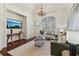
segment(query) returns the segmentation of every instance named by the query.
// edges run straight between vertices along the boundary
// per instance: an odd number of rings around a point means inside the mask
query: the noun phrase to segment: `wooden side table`
[[[8,48],[8,43],[10,36],[11,38],[11,42],[13,48],[13,41],[12,37],[14,36],[18,36],[19,40],[20,39],[22,38],[20,36],[22,32],[18,32],[20,33],[13,33],[7,34],[7,50]]]

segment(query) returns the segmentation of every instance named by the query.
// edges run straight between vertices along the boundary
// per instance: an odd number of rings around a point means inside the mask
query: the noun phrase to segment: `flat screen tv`
[[[17,20],[15,19],[7,18],[7,28],[10,29],[21,29],[22,27],[22,21]]]

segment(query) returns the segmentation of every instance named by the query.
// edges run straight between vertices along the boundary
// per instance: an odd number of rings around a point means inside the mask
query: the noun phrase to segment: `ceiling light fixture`
[[[39,11],[38,12],[39,17],[40,16],[44,16],[45,14],[44,10],[43,9],[43,5],[41,3],[41,7]]]

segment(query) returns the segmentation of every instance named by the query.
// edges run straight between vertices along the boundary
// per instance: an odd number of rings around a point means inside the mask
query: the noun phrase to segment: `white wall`
[[[0,2],[0,50],[4,47],[6,46],[6,41],[5,37],[6,39],[5,32],[5,16],[4,18],[5,14],[4,4],[1,4]]]
[[[33,16],[30,14],[28,14],[27,21],[27,39],[34,37],[34,23]]]

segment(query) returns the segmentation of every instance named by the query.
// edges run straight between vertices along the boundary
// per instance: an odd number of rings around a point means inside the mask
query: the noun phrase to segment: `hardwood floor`
[[[7,52],[15,48],[20,46],[33,40],[35,37],[32,38],[28,39],[29,40],[24,39],[20,39],[12,42],[13,43],[12,45],[10,41],[7,45],[7,47],[3,48],[0,52],[3,56],[13,56]]]

